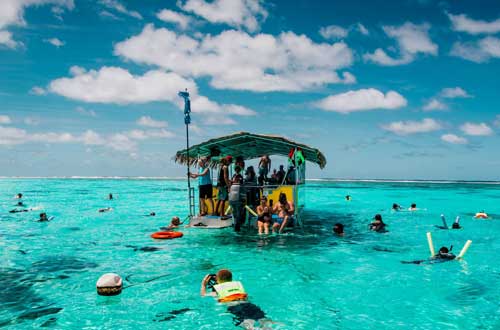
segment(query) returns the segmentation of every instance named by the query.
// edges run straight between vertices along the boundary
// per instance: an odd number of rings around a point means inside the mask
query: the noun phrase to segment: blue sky
[[[434,1],[430,0],[370,1],[327,1],[189,0],[174,1],[62,0],[1,0],[0,5],[0,176],[182,176],[185,170],[172,162],[172,157],[184,144],[183,116],[177,91],[188,88],[192,95],[193,118],[192,143],[237,131],[279,134],[322,149],[329,161],[323,172],[315,166],[309,166],[309,177],[353,178],[500,180],[500,139],[500,113],[497,82],[500,69],[500,4],[496,1]]]

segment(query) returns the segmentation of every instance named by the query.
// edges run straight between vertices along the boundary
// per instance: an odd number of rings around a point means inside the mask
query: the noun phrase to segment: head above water
[[[374,217],[374,220],[382,222],[383,220],[382,221],[382,216],[380,214],[376,214]]]
[[[417,205],[414,203],[412,203],[411,206],[411,208],[416,208]]]
[[[399,207],[399,205],[395,203],[393,203],[392,208],[394,209],[398,209]]]
[[[340,223],[336,223],[333,228],[333,232],[337,234],[343,234],[344,232],[344,225]]]
[[[449,249],[446,247],[442,247],[439,249],[439,253],[441,254],[445,254],[449,253]]]
[[[176,226],[180,225],[180,218],[178,216],[174,216],[173,218],[172,216],[171,223]]]
[[[218,271],[216,275],[217,279],[217,282],[220,283],[228,282],[232,281],[232,274],[230,270],[226,269],[222,269]]]
[[[18,198],[22,198],[23,194],[21,193],[19,193],[15,196]]]

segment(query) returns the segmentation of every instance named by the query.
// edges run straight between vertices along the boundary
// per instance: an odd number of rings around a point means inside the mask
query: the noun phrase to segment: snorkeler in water
[[[47,222],[53,219],[53,217],[47,217],[47,215],[44,211],[43,213],[40,213],[39,218],[40,219],[36,221],[38,222]]]
[[[446,221],[445,217],[442,213],[441,217],[443,224],[443,226],[440,226],[436,225],[435,227],[440,229],[444,229],[445,230],[450,229],[447,224]],[[457,216],[453,224],[452,225],[451,229],[460,229],[462,228],[459,223],[461,217]]]
[[[428,259],[419,260],[411,261],[401,261],[401,263],[406,264],[415,264],[428,263],[430,264],[437,263],[454,260],[457,258],[451,251],[454,247],[452,245],[449,250],[447,247],[441,247],[438,252],[438,253]]]
[[[15,213],[28,212],[32,210],[30,209],[12,209],[14,210],[10,210],[9,213]]]
[[[103,208],[98,210],[99,214],[100,213],[108,212],[113,210],[113,208],[109,207],[105,208]]]
[[[460,219],[460,218],[461,217],[457,216],[455,221],[452,226],[452,229],[462,229],[462,228],[459,223]]]
[[[399,204],[395,203],[393,203],[392,208],[393,211],[398,211],[402,210],[402,208]]]
[[[340,223],[336,223],[333,228],[333,232],[337,235],[340,236],[344,236],[344,225]]]
[[[409,209],[409,211],[417,211],[418,209],[416,204],[414,203],[412,203]]]
[[[346,201],[351,201],[351,199],[352,199],[350,195],[346,195],[345,198]]]
[[[385,230],[386,224],[383,222],[382,217],[380,214],[376,214],[374,217],[373,221],[370,225],[369,227],[371,231],[376,231],[374,232],[382,233],[387,232],[386,228]]]

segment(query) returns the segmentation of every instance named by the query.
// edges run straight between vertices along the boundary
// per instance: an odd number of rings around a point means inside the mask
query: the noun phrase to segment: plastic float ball
[[[119,295],[122,291],[122,278],[118,275],[114,273],[108,273],[101,276],[98,280],[96,284],[97,292],[99,295],[106,296],[110,296]]]

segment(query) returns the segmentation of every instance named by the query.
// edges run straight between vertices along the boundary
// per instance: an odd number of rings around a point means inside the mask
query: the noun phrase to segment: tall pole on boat
[[[181,91],[177,94],[184,99],[184,120],[186,128],[186,134],[187,168],[187,181],[188,187],[189,209],[189,215],[192,216],[194,215],[193,212],[194,205],[192,205],[192,198],[193,200],[190,182],[190,156],[189,151],[190,153],[189,146],[189,125],[191,121],[190,115],[191,111],[189,94],[186,89],[185,91]]]

